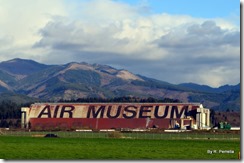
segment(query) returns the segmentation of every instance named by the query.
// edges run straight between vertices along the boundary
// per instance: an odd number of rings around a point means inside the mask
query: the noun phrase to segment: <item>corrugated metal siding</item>
[[[147,128],[151,128],[155,125],[159,128],[169,128],[170,123],[170,119],[151,119],[148,125],[146,119],[124,119],[120,118],[116,119],[107,119],[87,118],[36,118],[32,118],[30,121],[32,130],[33,129],[39,129],[37,130],[44,129],[82,129],[80,128],[89,129],[111,129],[132,128],[140,128],[144,129]]]

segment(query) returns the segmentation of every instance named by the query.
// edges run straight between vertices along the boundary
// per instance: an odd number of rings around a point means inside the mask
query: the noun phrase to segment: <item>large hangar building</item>
[[[90,129],[94,130],[109,129],[146,129],[151,128],[168,129],[175,128],[184,129],[188,128],[195,129],[203,129],[210,126],[210,113],[209,109],[205,108],[199,103],[35,103],[28,107],[21,107],[21,124],[22,128],[35,130],[66,129]]]

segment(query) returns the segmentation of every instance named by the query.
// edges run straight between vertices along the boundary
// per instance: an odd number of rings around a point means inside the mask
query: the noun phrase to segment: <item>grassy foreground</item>
[[[238,153],[240,150],[240,140],[154,140],[132,139],[118,139],[92,138],[94,139],[86,138],[53,138],[31,137],[4,136],[0,136],[0,158],[7,160],[82,160],[150,160],[213,160],[213,159],[217,160],[221,159],[225,160],[234,159],[238,159]],[[231,150],[235,153],[223,153],[218,150]],[[210,154],[208,150],[216,151],[216,153]]]

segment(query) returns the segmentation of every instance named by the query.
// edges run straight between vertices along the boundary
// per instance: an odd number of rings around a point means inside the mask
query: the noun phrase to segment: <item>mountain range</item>
[[[117,69],[107,65],[94,64],[90,64],[83,62],[73,62],[61,65],[48,65],[36,62],[36,61],[17,58],[11,60],[0,62],[0,98],[6,98],[6,94],[17,97],[17,95],[28,98],[39,99],[49,101],[57,101],[61,99],[70,100],[74,99],[90,97],[109,98],[125,96],[134,96],[142,98],[153,97],[159,99],[166,98],[177,99],[183,102],[200,102],[206,107],[218,110],[227,110],[225,109],[240,111],[240,83],[236,85],[225,85],[218,88],[213,88],[209,86],[192,83],[173,84],[129,72],[125,69]]]

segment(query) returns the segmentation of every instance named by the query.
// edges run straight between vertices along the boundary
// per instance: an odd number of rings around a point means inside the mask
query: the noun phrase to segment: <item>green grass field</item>
[[[77,138],[71,137],[51,138],[20,136],[0,136],[0,158],[7,160],[223,160],[238,159],[238,153],[240,150],[240,140],[212,140],[210,139],[202,140],[160,139],[125,139],[121,138],[117,139],[113,138]],[[230,151],[234,151],[234,153],[223,153],[220,151]],[[216,151],[216,153],[210,154],[207,150]]]

